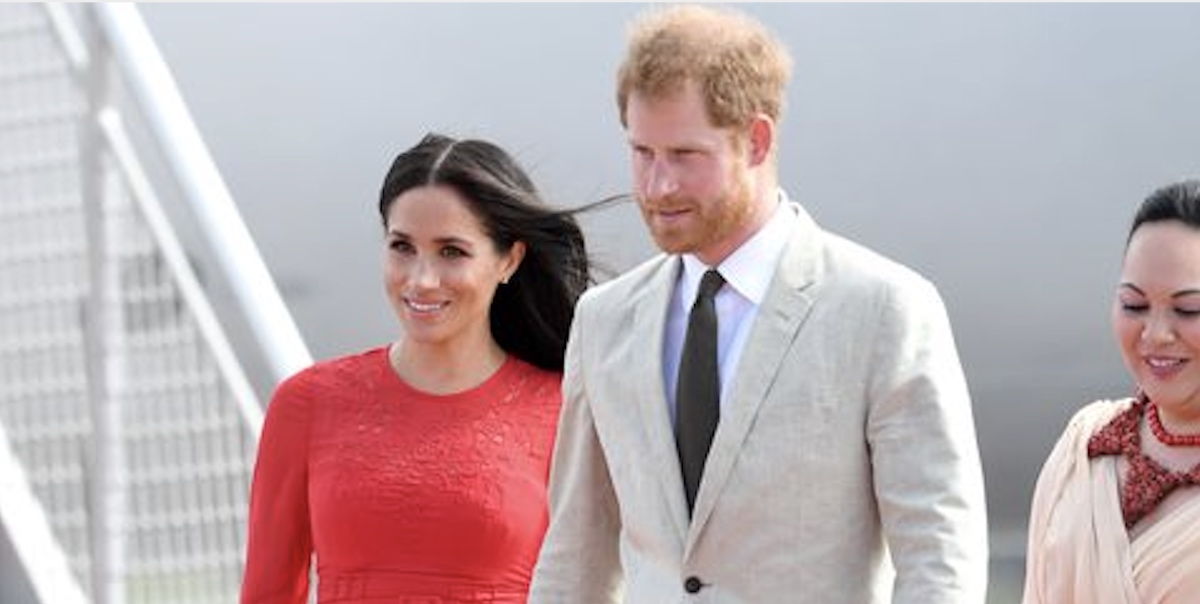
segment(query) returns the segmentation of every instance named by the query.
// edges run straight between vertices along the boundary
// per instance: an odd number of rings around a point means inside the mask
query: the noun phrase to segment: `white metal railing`
[[[248,485],[262,412],[261,403],[191,263],[202,255],[233,292],[234,308],[253,334],[273,384],[312,360],[135,6],[128,4],[24,4],[0,5],[0,486],[0,525],[14,542],[39,602],[52,604],[199,603],[235,601],[241,573]],[[183,245],[163,195],[193,218],[203,249]]]
[[[190,200],[202,227],[210,240],[222,242],[213,250],[224,274],[234,281],[232,289],[264,350],[271,351],[269,358],[276,378],[282,379],[311,363],[312,359],[231,197],[175,85],[174,80],[134,5],[127,3],[112,3],[96,7],[99,24],[112,48],[113,59],[123,72],[139,75],[128,82],[138,107],[150,122],[162,152]]]
[[[0,507],[0,525],[8,536],[18,559],[25,569],[36,570],[27,573],[34,592],[31,596],[41,602],[52,602],[66,604],[81,604],[87,601],[51,531],[44,510],[30,488],[23,469],[11,450],[1,422],[0,424],[0,492],[4,493],[5,502]]]

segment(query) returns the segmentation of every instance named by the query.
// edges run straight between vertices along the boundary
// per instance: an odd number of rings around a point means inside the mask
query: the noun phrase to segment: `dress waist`
[[[515,588],[510,585],[500,585],[457,578],[416,573],[392,572],[364,572],[323,574],[318,579],[318,604],[345,604],[357,602],[385,602],[389,604],[525,604],[527,597],[527,588]]]

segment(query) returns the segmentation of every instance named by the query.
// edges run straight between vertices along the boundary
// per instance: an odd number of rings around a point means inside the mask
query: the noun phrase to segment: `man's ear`
[[[774,122],[769,116],[760,113],[752,118],[748,128],[749,150],[749,162],[752,167],[756,167],[764,163],[770,155],[775,142],[776,131]]]

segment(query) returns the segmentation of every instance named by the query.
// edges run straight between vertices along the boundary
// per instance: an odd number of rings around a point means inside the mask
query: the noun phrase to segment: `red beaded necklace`
[[[1168,446],[1179,447],[1200,447],[1200,434],[1196,434],[1178,435],[1169,433],[1161,423],[1157,407],[1151,402],[1148,406],[1146,415],[1149,426],[1155,437],[1162,443]]]

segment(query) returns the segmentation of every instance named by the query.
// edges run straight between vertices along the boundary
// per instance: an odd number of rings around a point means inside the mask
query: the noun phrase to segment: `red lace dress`
[[[242,604],[302,604],[307,601],[310,556],[316,552],[319,603],[396,604],[524,603],[547,520],[546,484],[560,401],[560,374],[545,371],[512,357],[486,382],[469,391],[442,397],[409,388],[392,370],[384,347],[317,364],[282,383],[268,408],[251,493],[247,562],[241,597]]]

